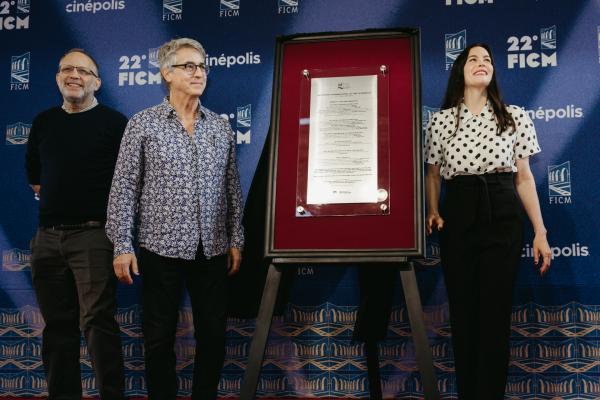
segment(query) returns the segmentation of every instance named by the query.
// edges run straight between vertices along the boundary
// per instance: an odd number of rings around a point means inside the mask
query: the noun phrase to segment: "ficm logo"
[[[597,34],[598,50],[598,58],[600,64],[600,26],[598,26],[597,29]]]
[[[579,243],[573,243],[565,246],[559,246],[551,247],[552,253],[552,258],[563,257],[586,257],[590,256],[589,246],[583,246]],[[532,258],[534,257],[532,245],[527,244],[523,247],[521,257],[524,258]]]
[[[236,140],[237,144],[251,144],[251,128],[252,118],[251,103],[243,106],[238,106],[235,115],[234,113],[226,114],[221,114],[221,117],[229,121],[233,124],[232,120],[236,119],[235,120],[236,132]]]
[[[65,11],[68,13],[90,13],[94,14],[98,12],[107,11],[118,11],[126,9],[126,4],[125,0],[118,0],[94,1],[88,0],[86,1],[82,0],[78,1],[74,0],[65,6]]]
[[[278,14],[297,14],[299,10],[298,8],[299,2],[299,0],[278,0]]]
[[[315,271],[313,266],[298,266],[297,271],[297,275],[300,276],[313,276],[315,275]]]
[[[158,53],[159,47],[155,47],[157,48],[150,48],[148,51],[148,67],[151,68],[159,68],[158,59]]]
[[[6,145],[18,145],[27,143],[27,142],[31,128],[31,124],[27,124],[20,122],[11,125],[7,125],[6,130]]]
[[[0,31],[5,30],[12,30],[29,29],[29,24],[30,0],[19,0],[13,1],[0,1]]]
[[[17,13],[22,14],[28,14],[30,11],[31,1],[29,0],[18,0],[16,5],[17,7]],[[10,4],[14,4],[14,0],[13,2]]]
[[[556,25],[540,29],[540,34],[527,35],[521,36],[510,36],[507,41],[509,45],[508,50],[507,63],[509,69],[520,68],[554,67],[558,65],[557,58],[557,27]],[[539,51],[535,51],[533,44],[539,41],[540,45]]]
[[[251,126],[251,104],[248,104],[248,105],[237,107],[237,122],[236,124],[238,128],[250,128]]]
[[[182,20],[183,0],[163,0],[163,21],[175,21]]]
[[[24,54],[19,56],[11,56],[11,81],[10,90],[29,90],[30,70],[30,51]]]
[[[236,17],[240,15],[240,0],[220,0],[220,17]]]
[[[445,0],[445,4],[446,6],[459,5],[468,4],[466,5],[483,4],[493,4],[494,0]]]
[[[550,204],[571,204],[571,197],[572,193],[571,186],[570,162],[568,161],[558,165],[548,165],[549,200]]]
[[[261,56],[250,51],[240,55],[226,55],[222,53],[221,55],[217,57],[211,56],[207,54],[206,58],[206,62],[209,67],[225,66],[229,68],[236,65],[261,64]]]
[[[433,114],[441,110],[439,108],[435,108],[426,106],[423,106],[422,111],[422,131],[425,132]]]
[[[31,251],[14,248],[15,249],[4,250],[2,253],[2,269],[5,271],[21,271],[30,266],[31,256]]]
[[[427,241],[427,244],[425,250],[425,258],[417,260],[418,263],[424,266],[434,266],[440,264],[440,245],[436,242]]]
[[[158,68],[157,53],[158,55],[158,48],[150,48],[148,51],[148,57],[145,53],[140,55],[136,54],[130,56],[124,55],[119,58],[118,86],[142,86],[147,85],[160,84],[162,80],[160,71],[151,71],[150,69]],[[142,62],[148,60],[147,70],[142,70]]]
[[[466,29],[456,33],[445,34],[445,48],[446,70],[449,70],[458,56],[466,47]]]

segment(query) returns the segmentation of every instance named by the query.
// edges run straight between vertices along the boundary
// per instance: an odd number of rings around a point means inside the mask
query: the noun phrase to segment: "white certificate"
[[[310,117],[307,184],[307,204],[367,203],[377,203],[377,75],[321,78],[312,78],[311,83]]]

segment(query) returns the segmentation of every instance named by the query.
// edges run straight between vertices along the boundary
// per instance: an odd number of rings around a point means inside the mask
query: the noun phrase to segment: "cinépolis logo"
[[[90,13],[94,14],[99,12],[108,11],[118,11],[126,9],[126,4],[125,0],[107,0],[103,1],[95,0],[96,1],[88,0],[87,1],[81,0],[74,0],[66,4],[65,11],[68,13]]]
[[[30,0],[11,0],[13,1],[4,0],[0,2],[0,31],[5,30],[12,30],[29,29],[30,17],[29,15],[30,11]]]
[[[158,66],[157,53],[158,55],[158,48],[148,48],[148,54],[144,54],[122,55],[119,59],[118,86],[140,86],[161,84],[162,78]],[[144,63],[147,67],[144,68]]]
[[[548,122],[555,119],[578,119],[584,117],[583,108],[571,104],[563,107],[557,108],[544,108],[540,106],[537,109],[527,110],[526,111],[532,120],[538,120]]]
[[[563,257],[586,257],[590,256],[589,246],[585,246],[578,243],[574,243],[564,246],[555,246],[551,247],[552,254],[552,258]],[[524,258],[534,258],[534,253],[533,248],[530,244],[526,244],[524,248],[523,246],[521,257]]]
[[[261,56],[258,54],[256,54],[252,51],[248,51],[243,54],[237,55],[226,55],[223,53],[219,56],[211,56],[207,54],[206,58],[206,62],[208,66],[212,68],[214,67],[225,66],[226,68],[230,68],[237,65],[246,65],[261,64]]]
[[[507,40],[508,47],[507,66],[509,69],[520,68],[518,69],[554,67],[558,66],[557,53],[557,27],[554,25],[546,28],[541,28],[539,34],[524,35],[518,36],[510,36]],[[539,41],[539,48],[537,44]]]

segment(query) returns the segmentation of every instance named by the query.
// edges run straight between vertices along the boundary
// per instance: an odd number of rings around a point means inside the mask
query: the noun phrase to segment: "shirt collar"
[[[477,115],[472,114],[464,103],[465,102],[461,102],[459,111],[459,115],[464,116],[466,121],[467,121],[475,117],[479,117],[485,120],[495,121],[495,115],[490,101],[488,99],[481,112]]]
[[[66,113],[71,114],[80,113],[88,111],[98,105],[98,102],[96,98],[94,96],[91,104],[83,109],[77,111],[73,111],[69,110],[65,107],[64,102],[63,105],[61,107]]]
[[[161,108],[168,117],[171,118],[176,116],[176,111],[169,101],[169,97],[167,95],[163,100],[160,105]],[[201,104],[200,99],[198,99],[198,105],[199,115],[200,119],[205,119],[206,115]]]

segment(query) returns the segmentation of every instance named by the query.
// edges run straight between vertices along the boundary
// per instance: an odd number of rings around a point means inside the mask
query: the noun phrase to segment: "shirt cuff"
[[[131,243],[129,242],[116,242],[114,246],[114,250],[113,254],[115,258],[123,254],[132,254],[134,253],[134,249]]]
[[[230,241],[230,248],[236,248],[242,250],[243,250],[244,246],[244,241],[243,236],[241,237],[232,237]]]

